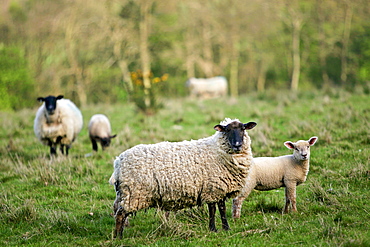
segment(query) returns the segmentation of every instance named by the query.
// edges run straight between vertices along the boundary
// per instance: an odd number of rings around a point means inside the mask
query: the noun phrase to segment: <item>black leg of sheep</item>
[[[216,203],[208,203],[209,215],[209,230],[214,232],[218,232],[217,231],[215,224],[215,215],[216,207]]]
[[[226,216],[226,211],[225,200],[223,199],[218,202],[218,208],[220,213],[222,224],[222,228],[225,230],[230,230],[230,229]]]
[[[115,217],[116,225],[115,231],[113,237],[121,239],[125,224],[127,220],[127,218],[129,214],[124,212],[122,208],[123,207],[119,207],[115,213]]]

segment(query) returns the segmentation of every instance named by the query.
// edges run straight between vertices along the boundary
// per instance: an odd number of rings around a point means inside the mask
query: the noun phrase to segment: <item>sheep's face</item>
[[[112,138],[116,137],[116,135],[112,135],[114,136],[111,136],[103,138],[99,138],[100,140],[101,145],[103,150],[108,147],[110,146],[111,140]]]
[[[239,153],[242,149],[244,134],[245,130],[254,128],[257,124],[254,122],[249,122],[245,124],[242,123],[238,121],[234,121],[225,126],[223,125],[217,125],[213,128],[217,130],[217,131],[224,132],[227,138],[228,142],[231,147],[231,150],[236,153]]]
[[[39,97],[37,100],[45,103],[45,108],[47,112],[49,115],[53,115],[55,112],[55,111],[57,104],[57,100],[62,99],[63,97],[63,95],[60,95],[56,97],[52,96],[50,96],[43,98],[44,97]]]
[[[298,141],[295,143],[288,141],[283,144],[288,148],[294,150],[293,154],[296,159],[299,160],[308,160],[310,157],[310,146],[314,145],[318,139],[317,137],[311,137],[308,141],[304,141],[302,140]]]

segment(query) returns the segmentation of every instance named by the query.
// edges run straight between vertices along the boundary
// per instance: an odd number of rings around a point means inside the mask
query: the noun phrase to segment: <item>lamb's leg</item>
[[[225,200],[223,199],[218,202],[218,208],[220,213],[222,224],[222,228],[225,230],[230,230],[229,224],[228,224],[226,216],[226,211]]]
[[[288,182],[290,183],[285,183],[286,188],[285,189],[285,197],[286,203],[285,201],[284,213],[288,213],[289,211],[289,207],[291,203],[292,207],[292,211],[295,212],[297,211],[296,206],[296,183],[294,182]]]
[[[98,147],[97,143],[95,139],[91,139],[92,144],[92,148],[94,152],[95,150],[97,152],[98,151]]]
[[[127,220],[127,218],[129,214],[124,212],[121,206],[116,210],[115,214],[115,218],[116,224],[115,231],[113,237],[116,238],[120,238],[121,240],[125,224]]]
[[[233,202],[232,207],[232,217],[235,218],[240,218],[240,214],[242,206],[243,200],[244,202],[244,197],[237,197],[235,198],[234,198],[232,202]]]
[[[215,215],[216,207],[216,203],[208,203],[209,213],[209,230],[212,231],[217,232],[217,230],[215,224]]]
[[[254,182],[248,182],[250,185],[245,186],[239,195],[235,198],[233,199],[232,212],[232,217],[235,218],[240,218],[241,210],[243,202],[249,195],[254,188],[253,188],[252,184],[254,184]]]

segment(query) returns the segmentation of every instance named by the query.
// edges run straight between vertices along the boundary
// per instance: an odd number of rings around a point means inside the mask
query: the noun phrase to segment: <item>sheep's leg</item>
[[[98,151],[98,146],[96,140],[92,139],[91,138],[92,146],[93,151],[97,151],[96,152]]]
[[[60,149],[61,153],[64,155],[64,153],[67,157],[69,153],[69,151],[70,145],[61,144]],[[64,151],[65,149],[65,153]]]
[[[240,218],[240,214],[242,206],[242,204],[244,200],[244,198],[242,197],[238,197],[234,198],[232,202],[233,202],[232,207],[232,217],[235,218]]]
[[[51,156],[56,156],[56,148],[54,146],[50,146],[50,152]]]
[[[253,187],[249,185],[250,184],[254,184],[254,182],[247,182],[249,183],[244,189],[246,191],[242,191],[237,197],[233,199],[232,212],[232,217],[235,218],[240,218],[241,210],[243,202],[249,195],[253,189]]]
[[[215,224],[215,215],[216,207],[216,203],[208,203],[209,213],[209,230],[212,231],[217,232],[217,230]]]
[[[48,145],[50,148],[50,154],[51,156],[55,156],[56,154],[56,149],[55,145],[52,141],[48,139],[47,142],[48,140]]]
[[[285,200],[286,200],[284,209],[284,213],[288,213],[289,211],[289,207],[291,203],[292,209],[292,211],[295,212],[297,211],[296,206],[296,183],[294,182],[290,182],[292,183],[286,184],[285,193]]]
[[[122,238],[122,234],[127,221],[127,218],[129,214],[124,212],[121,206],[116,210],[115,214],[115,218],[116,224],[114,235],[113,237],[116,238]]]
[[[225,200],[223,199],[218,202],[218,208],[220,213],[222,224],[222,228],[225,230],[230,230],[229,224],[228,224],[226,216],[226,211]]]

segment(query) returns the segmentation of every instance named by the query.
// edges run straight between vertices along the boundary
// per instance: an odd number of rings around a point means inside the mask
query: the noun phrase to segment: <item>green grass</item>
[[[215,99],[203,101],[193,101],[189,99],[163,100],[164,106],[156,115],[147,117],[137,112],[132,104],[90,106],[82,109],[85,125],[77,140],[72,147],[68,158],[60,157],[50,160],[49,149],[38,142],[33,132],[33,122],[36,109],[9,113],[0,113],[0,246],[7,246],[220,246],[239,246],[243,245],[258,246],[370,246],[369,228],[370,216],[369,196],[370,160],[370,96],[365,94],[354,94],[334,90],[329,92],[311,92],[294,94],[289,92],[270,92],[243,96],[237,99]],[[298,213],[281,215],[284,204],[284,189],[265,192],[253,191],[243,205],[241,219],[231,220],[231,200],[227,202],[230,231],[208,232],[208,211],[206,206],[172,213],[166,218],[163,211],[152,209],[139,212],[130,219],[130,226],[125,229],[123,240],[112,240],[114,221],[112,215],[112,206],[115,196],[114,188],[108,184],[114,158],[128,148],[140,143],[154,143],[166,140],[178,141],[202,138],[214,134],[213,126],[225,117],[238,118],[244,122],[254,121],[259,124],[250,132],[254,156],[277,156],[291,153],[283,146],[283,141],[305,139],[315,135],[320,139],[312,148],[310,172],[306,183],[297,187],[297,201]],[[114,134],[119,134],[108,150],[87,156],[92,151],[87,132],[87,123],[94,113],[105,113],[110,118]],[[217,216],[216,226],[221,230],[221,223]]]

